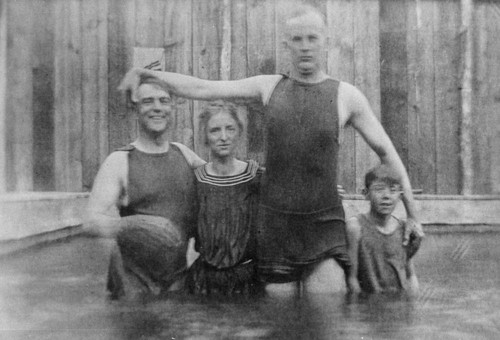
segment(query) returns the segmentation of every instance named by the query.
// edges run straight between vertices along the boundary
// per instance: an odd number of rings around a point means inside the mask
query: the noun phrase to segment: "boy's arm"
[[[347,287],[350,293],[357,293],[361,291],[357,277],[358,269],[358,254],[359,242],[361,235],[361,226],[357,218],[354,217],[349,219],[346,223],[347,239],[347,250],[349,258],[351,265],[348,275],[347,280]]]
[[[406,272],[407,270],[407,276],[409,284],[408,291],[411,295],[415,295],[418,294],[419,288],[419,284],[415,271],[414,267],[413,262],[410,258],[407,264]]]
[[[127,177],[124,172],[127,167],[126,161],[127,153],[119,151],[113,153],[104,161],[95,178],[92,191],[90,195],[87,209],[88,211],[88,219],[84,226],[84,232],[93,235],[107,238],[114,237],[119,228],[121,219],[119,215],[120,198],[123,192],[124,186],[123,180]]]
[[[350,123],[362,136],[371,148],[379,157],[382,163],[393,169],[398,176],[403,189],[402,199],[407,213],[407,221],[405,231],[403,245],[408,243],[410,234],[413,233],[421,239],[424,235],[422,228],[417,218],[417,213],[411,186],[407,172],[393,144],[379,121],[373,112],[365,96],[355,86],[345,83],[341,83],[339,90],[339,94],[341,105],[344,105],[345,117],[341,117],[341,123]]]
[[[257,100],[263,102],[267,93],[282,75],[261,75],[238,80],[218,81],[201,79],[196,77],[170,72],[155,71],[141,68],[133,68],[126,74],[119,87],[119,90],[126,91],[131,91],[131,95],[132,101],[136,102],[136,91],[139,85],[141,77],[153,77],[158,79],[165,83],[169,90],[174,94],[181,97],[200,100],[214,100],[218,99],[231,100]]]

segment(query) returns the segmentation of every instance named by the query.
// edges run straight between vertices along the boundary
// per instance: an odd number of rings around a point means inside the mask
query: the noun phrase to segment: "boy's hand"
[[[421,240],[425,235],[422,228],[421,224],[419,222],[412,218],[408,218],[405,225],[404,236],[403,241],[403,245],[406,246],[409,244],[410,239],[410,235],[412,235],[417,239]]]
[[[358,280],[355,278],[348,278],[347,280],[347,284],[348,292],[351,294],[356,294],[361,292],[361,289]]]
[[[344,198],[347,193],[343,187],[342,185],[337,185],[337,190],[339,195],[341,199],[345,199]]]
[[[130,97],[133,102],[137,102],[137,89],[139,86],[142,69],[138,68],[131,68],[126,74],[118,87],[118,90],[122,91],[128,94],[130,93]]]

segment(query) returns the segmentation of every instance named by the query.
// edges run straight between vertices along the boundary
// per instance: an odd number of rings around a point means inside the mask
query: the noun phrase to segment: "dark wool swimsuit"
[[[407,248],[403,246],[404,222],[398,220],[399,227],[390,234],[384,234],[378,230],[376,226],[372,225],[364,215],[360,214],[357,218],[361,226],[361,237],[359,242],[358,259],[358,271],[357,275],[361,290],[370,293],[394,291],[407,290],[409,283],[407,272],[409,258]]]
[[[266,169],[262,182],[262,205],[258,235],[258,244],[259,274],[264,281],[281,283],[300,280],[307,268],[327,258],[334,258],[346,271],[349,266],[346,248],[346,237],[343,205],[337,191],[337,163],[339,144],[339,127],[337,101],[339,82],[330,78],[315,84],[305,83],[284,76],[275,88],[270,98],[266,113],[267,143]]]
[[[196,248],[200,255],[190,268],[186,282],[189,292],[197,294],[212,294],[216,293],[225,295],[257,293],[259,284],[256,278],[255,251],[255,237],[259,190],[261,171],[256,161],[249,161],[247,168],[243,173],[232,176],[216,176],[206,173],[206,165],[196,169],[198,199],[200,203],[197,228],[195,236]]]
[[[122,228],[117,237],[117,245],[112,253],[108,275],[108,288],[112,297],[117,298],[132,292],[158,293],[167,290],[172,283],[183,277],[187,266],[186,261],[187,239],[192,236],[196,223],[197,201],[196,196],[195,177],[190,166],[177,146],[170,144],[169,152],[156,154],[141,152],[131,145],[120,150],[128,152],[128,189],[129,205],[121,209]]]

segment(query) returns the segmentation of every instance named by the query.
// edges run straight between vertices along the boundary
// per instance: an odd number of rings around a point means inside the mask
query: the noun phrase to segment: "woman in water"
[[[243,125],[232,105],[222,104],[209,106],[200,117],[200,125],[206,144],[210,150],[210,162],[196,169],[195,173],[197,180],[197,193],[200,206],[195,241],[195,248],[200,255],[190,268],[187,280],[187,288],[191,293],[208,295],[216,293],[226,295],[255,293],[260,290],[256,275],[255,252],[255,238],[259,183],[262,171],[258,164],[251,160],[246,162],[236,159],[235,154],[243,129]]]

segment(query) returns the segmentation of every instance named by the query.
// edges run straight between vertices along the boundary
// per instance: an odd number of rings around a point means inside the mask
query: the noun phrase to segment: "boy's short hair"
[[[373,182],[378,180],[385,182],[389,185],[401,185],[399,177],[394,170],[385,165],[378,165],[367,172],[365,176],[365,186],[367,190]]]

